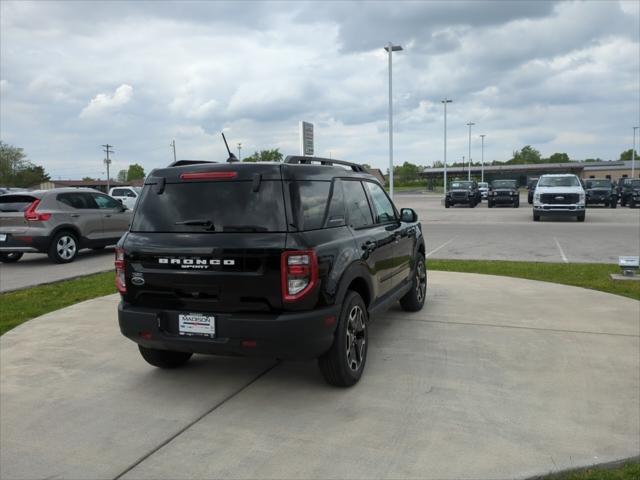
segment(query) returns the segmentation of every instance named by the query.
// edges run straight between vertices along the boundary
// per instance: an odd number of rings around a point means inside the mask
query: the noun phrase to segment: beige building
[[[607,179],[615,181],[619,180],[621,178],[628,178],[632,177],[632,161],[620,161],[616,162],[610,162],[612,165],[600,165],[590,166],[586,163],[582,173],[582,179]],[[640,160],[636,160],[634,178],[640,178]]]

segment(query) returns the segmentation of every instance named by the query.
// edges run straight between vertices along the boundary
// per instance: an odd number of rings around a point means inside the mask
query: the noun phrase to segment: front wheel
[[[519,208],[519,201],[516,201],[515,203],[514,201],[513,208]]]
[[[617,200],[613,199],[610,202],[609,207],[613,209],[615,209],[617,206]]]
[[[411,312],[420,311],[423,307],[425,302],[427,286],[427,279],[425,262],[425,258],[423,254],[419,253],[416,260],[415,275],[414,273],[411,289],[400,300],[400,304],[403,310]]]
[[[0,253],[0,262],[5,263],[16,263],[22,258],[23,254],[22,252],[9,252],[7,253]]]
[[[191,357],[193,353],[162,350],[149,348],[138,345],[140,353],[146,362],[153,366],[164,369],[170,369],[177,368],[185,364]]]
[[[361,377],[365,367],[368,345],[368,334],[367,330],[368,318],[367,308],[362,298],[357,292],[349,291],[344,300],[335,334],[333,343],[329,351],[318,359],[319,368],[327,383],[335,386],[346,387],[354,385]]]
[[[537,221],[536,222],[540,221],[540,215],[536,214],[533,214],[533,221]]]
[[[449,200],[445,199],[445,208],[450,208],[450,204]]]
[[[586,217],[586,214],[584,213],[577,215],[577,221],[580,222],[584,222]]]
[[[494,204],[489,200],[488,201],[488,205],[487,203],[488,208],[493,208]]]

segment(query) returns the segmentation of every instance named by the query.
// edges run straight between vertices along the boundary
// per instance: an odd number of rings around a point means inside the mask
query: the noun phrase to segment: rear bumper
[[[121,301],[118,307],[118,320],[122,334],[139,345],[149,348],[207,354],[254,356],[263,356],[287,359],[311,359],[319,357],[332,346],[339,308],[335,306],[308,312],[279,314],[214,314],[216,325],[216,338],[186,336],[178,334],[178,314],[190,312],[157,310],[132,306]]]
[[[0,241],[0,252],[46,252],[49,244],[49,237],[43,236],[16,235],[8,233],[5,241]],[[5,233],[0,230],[0,235]]]

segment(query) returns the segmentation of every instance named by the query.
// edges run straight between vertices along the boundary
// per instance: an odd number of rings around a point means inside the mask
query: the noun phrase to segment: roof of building
[[[541,172],[564,171],[599,170],[623,170],[631,168],[631,161],[605,161],[601,162],[576,162],[554,163],[524,164],[484,165],[484,173],[537,171]],[[432,168],[426,167],[422,173],[426,175],[438,175],[444,173],[444,168]],[[448,167],[446,172],[451,174],[462,173],[466,173],[470,167],[466,166],[464,167]],[[483,167],[476,165],[471,165],[471,171],[479,173]]]

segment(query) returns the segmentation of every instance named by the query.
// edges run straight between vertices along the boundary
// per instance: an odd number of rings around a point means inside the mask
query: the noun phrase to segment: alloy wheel
[[[56,245],[56,250],[60,258],[64,260],[68,260],[72,259],[75,255],[77,250],[77,246],[76,242],[74,238],[68,235],[62,235],[59,239]]]
[[[426,271],[425,267],[424,262],[419,262],[416,269],[416,277],[415,281],[416,297],[420,304],[424,300],[426,292]]]
[[[346,334],[346,355],[349,368],[353,371],[357,371],[363,363],[364,358],[366,341],[365,336],[365,330],[366,328],[363,309],[358,305],[355,305],[350,311],[348,316]]]

